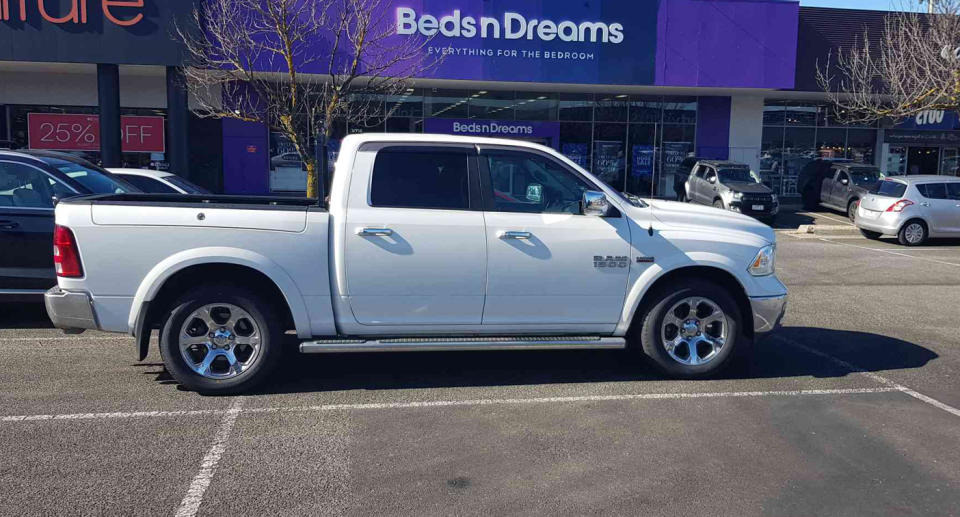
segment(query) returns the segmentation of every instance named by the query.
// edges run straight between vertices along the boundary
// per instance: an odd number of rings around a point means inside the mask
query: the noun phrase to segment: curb
[[[814,225],[800,225],[797,229],[795,233],[800,234],[814,234],[822,232],[858,232],[858,227],[851,225]]]

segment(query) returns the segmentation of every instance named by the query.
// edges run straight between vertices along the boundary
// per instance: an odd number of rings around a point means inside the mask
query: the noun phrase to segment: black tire
[[[727,290],[712,282],[700,280],[682,280],[669,288],[653,293],[652,300],[642,317],[639,333],[635,338],[639,338],[641,347],[645,355],[651,359],[662,372],[671,377],[678,378],[706,378],[717,374],[730,364],[737,353],[737,348],[742,345],[746,348],[746,338],[740,334],[743,327],[741,314],[737,303]],[[689,297],[701,297],[711,300],[723,311],[727,328],[727,338],[724,344],[712,359],[704,364],[694,365],[684,364],[671,357],[661,342],[661,329],[668,312],[674,305]]]
[[[804,210],[815,210],[819,208],[820,199],[818,194],[815,189],[811,187],[804,188],[802,195],[802,202]]]
[[[861,227],[860,232],[866,239],[872,240],[879,240],[882,235],[881,233],[863,229]]]
[[[852,222],[856,222],[856,214],[859,204],[859,199],[852,199],[848,204],[847,209],[847,213],[848,219]]]
[[[283,350],[283,333],[279,317],[269,303],[252,291],[238,287],[219,284],[208,284],[199,286],[184,294],[174,303],[163,324],[160,333],[160,352],[167,371],[184,387],[204,394],[217,395],[239,394],[253,389],[267,378],[280,362]],[[198,309],[206,305],[221,303],[238,307],[249,315],[259,330],[259,349],[257,359],[247,369],[232,377],[219,379],[206,377],[194,371],[181,354],[179,343],[180,330],[188,317]],[[239,352],[234,344],[234,354]]]
[[[717,198],[719,199],[715,199],[713,203],[713,207],[721,209],[725,209],[722,199]]]
[[[929,232],[925,223],[917,218],[909,221],[902,226],[898,233],[898,240],[901,245],[908,246],[918,246],[925,243],[929,236]],[[919,228],[920,234],[920,238],[911,240],[908,236],[913,228]]]

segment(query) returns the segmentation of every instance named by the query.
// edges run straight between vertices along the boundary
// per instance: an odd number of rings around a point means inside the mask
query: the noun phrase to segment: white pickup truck
[[[86,327],[135,335],[140,359],[147,355],[152,329],[160,329],[159,348],[167,369],[183,386],[206,393],[234,393],[247,390],[268,376],[283,353],[366,352],[444,350],[629,348],[641,351],[672,377],[699,377],[714,374],[755,339],[777,327],[786,307],[787,290],[774,274],[775,238],[771,228],[745,216],[713,208],[624,196],[552,149],[520,141],[434,135],[365,134],[347,136],[342,143],[327,209],[308,199],[184,195],[117,194],[66,199],[57,204],[54,252],[59,284],[45,295],[47,310],[56,327],[77,331]]]

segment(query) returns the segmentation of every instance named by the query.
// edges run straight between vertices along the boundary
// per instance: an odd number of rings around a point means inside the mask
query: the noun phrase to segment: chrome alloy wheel
[[[204,377],[215,379],[228,379],[241,374],[253,366],[261,355],[261,331],[251,315],[239,307],[224,303],[215,303],[203,306],[191,313],[184,321],[179,334],[179,347],[183,361],[196,373]]]
[[[916,244],[922,241],[924,234],[924,227],[919,223],[915,222],[909,224],[904,230],[904,237],[907,242],[912,244]]]
[[[728,326],[726,317],[719,305],[709,299],[701,297],[687,297],[674,304],[664,317],[661,329],[662,345],[670,357],[681,364],[694,366],[709,363],[719,354],[726,342]]]

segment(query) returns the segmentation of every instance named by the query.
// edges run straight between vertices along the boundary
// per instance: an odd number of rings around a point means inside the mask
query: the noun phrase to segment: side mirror
[[[841,184],[846,186],[847,185],[849,184],[849,180],[845,178],[844,178],[840,180]]]
[[[583,215],[596,216],[606,216],[610,209],[610,204],[604,193],[597,191],[588,191],[583,191],[583,195],[581,203],[581,210]]]
[[[717,182],[717,177],[715,176],[711,176],[708,178],[708,182],[711,184],[716,184]]]

